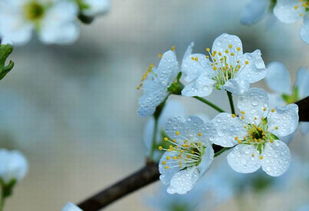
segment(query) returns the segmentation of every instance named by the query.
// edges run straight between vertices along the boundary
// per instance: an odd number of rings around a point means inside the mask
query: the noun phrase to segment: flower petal
[[[178,172],[173,176],[171,180],[170,185],[167,190],[168,193],[173,194],[175,193],[180,194],[184,194],[191,190],[199,178],[200,176],[199,170],[195,167],[192,167]]]
[[[269,112],[268,117],[267,115],[268,123],[268,131],[280,137],[283,137],[288,135],[294,132],[297,128],[299,119],[298,114],[298,106],[295,104],[289,104],[289,105],[281,107],[277,107],[273,112]]]
[[[309,96],[309,73],[308,69],[304,68],[300,68],[297,73],[297,76],[296,85],[298,89],[300,99],[301,98],[303,98]]]
[[[177,75],[179,71],[179,68],[177,58],[175,52],[171,50],[165,52],[162,57],[156,70],[156,80],[161,84],[167,88],[176,78]]]
[[[179,166],[175,164],[175,160],[172,159],[173,157],[179,155],[175,152],[165,152],[162,156],[160,160],[159,166],[160,178],[161,182],[166,185],[169,185],[170,183],[171,178],[180,170]]]
[[[61,1],[56,3],[49,9],[48,9],[46,14],[40,25],[39,33],[39,37],[42,42],[49,44],[53,43],[60,44],[70,44],[74,42],[78,38],[79,32],[79,28],[76,22],[76,18],[78,11],[77,5],[71,2]]]
[[[308,45],[309,43],[309,19],[308,15],[304,17],[304,24],[301,29],[300,32],[300,36],[304,42],[305,41]]]
[[[168,93],[165,87],[163,87],[159,84],[153,81],[154,82],[148,83],[144,83],[144,94],[140,97],[139,101],[139,105],[138,112],[141,116],[148,116],[152,115],[155,111],[156,107],[168,96]]]
[[[300,5],[298,0],[277,0],[277,2],[274,8],[274,14],[278,19],[284,23],[293,23],[301,19],[303,17],[299,14],[305,14],[305,8]]]
[[[283,174],[288,168],[290,164],[291,154],[290,156],[290,151],[287,145],[281,141],[277,140],[273,143],[266,143],[262,154],[263,158],[261,161],[262,168],[268,175],[273,176],[279,176]]]
[[[228,80],[224,85],[223,88],[228,91],[235,95],[240,95],[247,91],[249,89],[250,85],[248,81],[244,78],[238,78],[240,77]]]
[[[196,96],[203,97],[208,96],[212,93],[213,89],[213,86],[216,82],[210,78],[208,73],[205,72],[201,74],[197,79],[186,85],[182,91],[182,95],[187,96]]]
[[[256,148],[252,145],[247,145],[241,144],[236,146],[232,149],[232,150],[227,156],[227,161],[231,168],[237,172],[242,173],[251,173],[256,171],[260,168],[261,164],[259,157],[259,153]]]
[[[266,75],[266,70],[264,62],[261,56],[261,54],[260,50],[255,50],[254,52],[250,53],[245,53],[243,57],[243,60],[248,62],[238,73],[236,77],[240,79],[248,81],[250,83],[254,83],[258,81],[263,79]]]
[[[219,145],[225,147],[231,147],[238,143],[236,139],[242,139],[247,133],[247,132],[244,127],[246,125],[236,117],[232,117],[232,115],[227,113],[219,113],[212,121],[213,124],[216,129],[216,133],[209,132],[210,136],[210,142],[211,140],[214,144]]]
[[[239,95],[237,106],[239,109],[246,122],[250,123],[259,124],[262,118],[267,116],[268,109],[268,97],[266,92],[261,89],[257,88],[251,88],[244,94],[240,96]]]
[[[267,65],[267,74],[265,79],[267,84],[269,88],[276,92],[280,94],[291,94],[291,81],[290,74],[285,65],[279,62],[273,62]]]
[[[269,0],[250,0],[249,2],[242,11],[240,22],[243,24],[248,25],[254,24],[261,20],[266,13],[269,6]]]
[[[211,145],[209,143],[206,148],[206,151],[202,158],[201,163],[197,166],[199,171],[201,175],[204,174],[211,164],[214,158],[214,151]]]
[[[87,16],[94,16],[103,14],[109,10],[111,6],[111,1],[109,0],[84,0],[84,3],[89,6],[87,8],[82,10],[82,13]]]
[[[70,202],[68,202],[62,209],[62,211],[83,211],[81,209],[74,204]]]
[[[223,52],[228,49],[229,49],[229,45],[232,45],[234,49],[239,47],[241,50],[240,49],[239,54],[242,54],[242,45],[241,40],[237,36],[224,33],[225,34],[223,34],[216,38],[213,44],[212,48],[212,52],[216,51],[217,52]]]

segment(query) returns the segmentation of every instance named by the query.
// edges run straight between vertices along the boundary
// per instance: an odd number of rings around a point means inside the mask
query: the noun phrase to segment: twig
[[[153,162],[147,162],[146,166],[129,176],[109,187],[91,197],[80,203],[78,206],[85,211],[96,211],[107,206],[117,200],[129,194],[158,180],[159,176],[158,164]],[[309,96],[295,103],[299,106],[299,121],[309,121]],[[220,152],[224,148],[217,145],[213,145],[215,153]]]

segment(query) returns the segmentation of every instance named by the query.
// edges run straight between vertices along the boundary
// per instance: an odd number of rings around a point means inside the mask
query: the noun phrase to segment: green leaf
[[[2,179],[1,178],[0,184],[1,182],[2,190],[2,197],[5,198],[6,198],[12,195],[14,186],[16,185],[17,181],[16,179],[12,179],[9,183],[4,183]]]
[[[12,52],[13,51],[13,47],[10,45],[0,45],[0,80],[4,78],[7,73],[14,67],[14,62],[10,60],[8,65],[6,65],[6,61],[8,57]]]

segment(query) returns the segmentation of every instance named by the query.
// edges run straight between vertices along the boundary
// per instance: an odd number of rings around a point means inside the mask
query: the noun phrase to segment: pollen
[[[239,47],[237,47],[236,50],[239,51],[242,49]]]
[[[244,111],[240,111],[240,113],[244,115],[246,113]]]
[[[250,63],[249,62],[247,59],[245,62],[246,65]]]
[[[164,169],[169,169],[169,166],[164,166]]]
[[[166,165],[167,162],[166,161],[162,161],[162,164],[165,165]]]
[[[202,133],[198,133],[197,136],[203,136],[203,134]]]
[[[176,131],[175,133],[176,135],[180,135],[180,131]]]
[[[169,138],[165,137],[162,139],[165,141],[169,141]]]
[[[163,54],[162,53],[158,53],[157,56],[160,58],[162,58]]]
[[[231,114],[232,118],[236,118],[237,117],[236,114]]]
[[[208,48],[204,49],[208,52],[210,52],[210,48]]]
[[[160,146],[157,148],[161,151],[164,149],[162,148],[164,147]]]
[[[261,160],[265,157],[261,155],[259,157],[260,161]]]
[[[275,109],[271,109],[271,112],[275,112],[276,110]]]
[[[232,44],[229,44],[228,47],[229,48],[231,49],[233,46]]]
[[[176,49],[176,46],[171,46],[170,50],[171,49],[173,51],[177,50]]]

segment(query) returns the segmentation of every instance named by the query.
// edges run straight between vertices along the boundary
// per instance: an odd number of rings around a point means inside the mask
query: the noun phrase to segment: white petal
[[[95,16],[103,14],[109,10],[111,6],[111,1],[109,0],[83,0],[86,5],[87,3],[88,7],[89,8],[82,10],[82,13],[87,16]]]
[[[305,98],[305,97],[309,96],[309,70],[305,68],[300,68],[297,73],[297,78],[296,85],[298,89],[299,93],[299,97],[301,98]]]
[[[240,20],[242,24],[249,25],[254,24],[261,20],[266,13],[267,13],[267,9],[269,8],[269,0],[250,0],[249,2],[242,11],[241,18],[241,20]]]
[[[245,80],[249,82],[250,83],[254,83],[258,81],[263,79],[266,75],[266,70],[264,62],[261,56],[261,54],[260,50],[255,50],[254,52],[250,53],[245,53],[242,60],[250,62],[248,63],[250,64],[246,64],[238,73],[236,77],[240,79],[238,80]]]
[[[268,123],[268,130],[274,134],[280,137],[283,137],[288,135],[294,132],[297,128],[299,119],[298,114],[298,106],[295,104],[289,104],[289,105],[281,107],[277,107],[274,112],[269,112],[268,117],[267,115]]]
[[[281,21],[285,23],[293,23],[302,18],[303,17],[299,14],[305,14],[305,8],[300,5],[298,0],[277,0],[277,2],[274,8],[274,13],[277,18]],[[294,9],[294,6],[298,6],[298,9]]]
[[[269,102],[269,106],[272,108],[280,106],[282,106],[286,105],[286,103],[282,98],[282,96],[278,94],[268,93]]]
[[[60,1],[54,5],[54,6],[47,10],[47,12],[40,26],[39,35],[42,42],[49,44],[53,43],[60,44],[69,44],[75,41],[78,37],[79,33],[79,29],[76,22],[76,18],[78,11],[77,6],[73,3],[64,1]]]
[[[251,88],[243,95],[239,96],[237,106],[241,112],[246,112],[240,116],[244,116],[245,120],[249,123],[260,124],[258,123],[262,120],[260,119],[267,116],[268,110],[268,97],[266,92],[261,89],[257,88]]]
[[[202,54],[192,54],[183,59],[182,67],[183,79],[186,82],[191,82],[199,77],[201,73],[208,74],[210,78],[214,74],[213,72],[215,71],[211,71],[211,67],[209,63],[210,61]],[[198,61],[191,59],[197,57],[198,59]]]
[[[261,164],[259,157],[259,153],[256,148],[252,145],[247,145],[242,144],[235,146],[232,150],[227,156],[227,160],[232,169],[240,173],[251,173],[256,171],[260,168]]]
[[[304,20],[304,24],[301,29],[300,32],[300,36],[304,42],[305,41],[308,45],[309,43],[309,19],[308,15],[306,16],[305,16]]]
[[[162,86],[166,86],[167,87],[175,80],[179,70],[178,62],[174,51],[170,50],[166,52],[165,52],[162,57],[156,70],[156,79]]]
[[[213,89],[213,87],[216,82],[210,78],[208,73],[205,72],[201,74],[197,79],[186,85],[182,91],[182,95],[187,96],[196,96],[203,97],[208,96],[212,93]]]
[[[28,171],[28,163],[25,157],[18,151],[11,151],[4,149],[0,149],[0,164],[1,162],[0,169],[0,177],[5,183],[9,183],[11,180],[15,179],[19,181],[24,178]]]
[[[156,107],[168,96],[168,93],[165,87],[163,87],[155,82],[147,83],[145,81],[144,86],[144,94],[140,97],[139,101],[139,105],[138,112],[141,116],[148,116],[152,115],[155,111]]]
[[[1,3],[0,8],[0,35],[3,36],[8,39],[16,45],[22,45],[28,42],[31,38],[32,33],[33,25],[28,22],[25,21],[20,10],[18,8],[12,7],[5,5],[3,6]]]
[[[266,143],[262,155],[263,155],[263,159],[261,161],[262,168],[268,175],[273,176],[279,176],[283,174],[288,168],[289,166],[291,157],[289,148],[286,144],[279,140],[277,140],[273,143]]]
[[[180,171],[180,168],[175,164],[175,160],[172,159],[172,157],[179,155],[175,152],[165,152],[162,156],[160,160],[159,166],[160,178],[161,182],[166,185],[169,185],[170,183],[171,178],[179,171]],[[168,166],[168,168],[165,168],[165,166]],[[166,161],[166,164],[162,164],[165,163]]]
[[[232,115],[227,113],[219,113],[212,121],[213,124],[216,129],[216,133],[212,134],[214,133],[209,132],[210,134],[210,139],[214,144],[219,145],[225,147],[231,147],[238,143],[235,139],[236,137],[242,139],[247,133],[244,127],[246,125],[236,117],[232,117]]]
[[[247,91],[249,89],[250,85],[248,81],[245,78],[237,77],[236,78],[228,80],[224,85],[223,88],[228,91],[235,95],[240,95]]]
[[[201,175],[204,174],[211,164],[214,158],[214,151],[211,145],[209,143],[206,148],[206,151],[202,158],[202,161],[201,162],[197,167]]]
[[[70,202],[68,202],[62,209],[62,211],[83,211],[81,209],[74,204]]]
[[[280,94],[291,94],[291,81],[290,74],[285,65],[279,62],[271,62],[267,67],[267,74],[265,79],[267,84],[269,88],[276,92]]]
[[[185,112],[186,113],[184,105],[180,102],[176,100],[172,99],[169,99],[166,103],[163,110],[158,123],[160,129],[162,130],[166,125],[169,119],[176,116],[185,116]]]
[[[199,178],[200,176],[199,170],[195,167],[194,167],[183,170],[182,170],[178,172],[173,176],[171,180],[170,185],[167,190],[168,193],[173,194],[175,193],[180,194],[184,194],[191,190]]]
[[[186,140],[193,142],[197,141],[201,141],[205,142],[205,139],[210,131],[210,130],[214,130],[211,124],[207,123],[208,124],[204,123],[202,119],[196,116],[190,116],[189,118],[185,119],[181,117],[175,117],[170,119],[167,124],[166,128],[166,132],[170,139],[175,139],[180,143]]]
[[[227,49],[229,49],[229,45],[232,45],[234,49],[235,48],[241,47],[241,51],[238,53],[242,53],[242,45],[241,40],[237,36],[224,33],[225,34],[223,34],[216,38],[213,44],[212,48],[212,52],[216,51],[219,52],[223,52]]]

